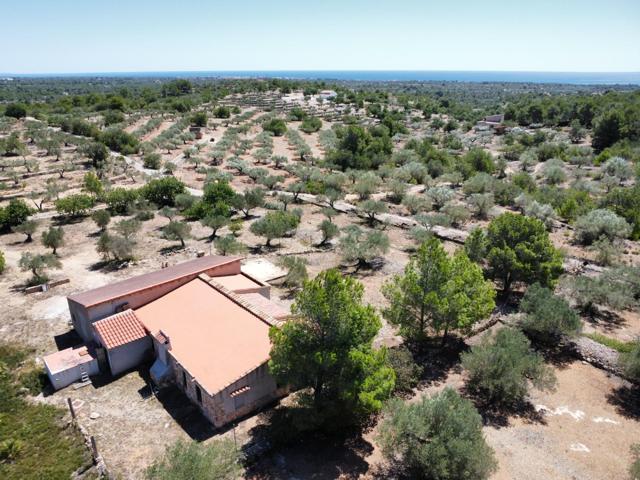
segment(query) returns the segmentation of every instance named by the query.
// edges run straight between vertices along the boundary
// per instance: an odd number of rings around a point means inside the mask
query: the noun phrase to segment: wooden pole
[[[67,403],[73,420],[77,419],[76,418],[76,414],[72,401],[70,397],[67,398]]]
[[[90,438],[92,453],[94,460],[98,458],[99,455],[98,454],[97,445],[94,436],[90,436]]]

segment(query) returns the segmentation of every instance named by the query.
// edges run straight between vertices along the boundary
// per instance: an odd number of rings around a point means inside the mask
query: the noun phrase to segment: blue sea
[[[280,78],[304,80],[379,81],[396,81],[400,82],[415,81],[499,82],[538,83],[589,85],[612,85],[616,84],[633,85],[640,85],[640,72],[535,72],[513,71],[428,71],[338,70],[334,71],[328,70],[306,71],[294,70],[268,71],[170,71],[148,72],[110,72],[39,74],[0,74],[0,77],[29,78],[58,77],[138,77],[171,78],[175,77],[188,78]]]

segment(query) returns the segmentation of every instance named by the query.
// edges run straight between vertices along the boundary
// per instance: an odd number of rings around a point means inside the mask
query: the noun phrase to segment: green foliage
[[[148,153],[144,156],[143,160],[143,164],[144,168],[157,170],[161,168],[162,164],[162,158],[160,154],[155,152],[153,153]]]
[[[52,254],[34,254],[30,252],[23,252],[19,261],[19,265],[22,271],[30,271],[32,274],[31,284],[36,285],[46,282],[48,278],[46,274],[46,270],[52,268],[60,269],[63,266],[56,256]]]
[[[27,110],[25,105],[20,103],[11,103],[6,105],[4,113],[5,117],[11,117],[17,119],[24,118],[27,114]]]
[[[139,197],[139,190],[135,189],[128,189],[120,187],[110,190],[105,197],[105,201],[113,215],[125,215],[131,212],[136,201]]]
[[[229,107],[223,106],[218,106],[214,111],[214,117],[217,118],[222,119],[226,119],[230,118],[231,114],[231,109],[230,111]]]
[[[116,261],[126,261],[134,259],[134,241],[131,239],[123,236],[111,234],[106,231],[104,231],[99,238],[96,247],[96,251],[102,255],[105,261],[108,261],[112,259]]]
[[[145,477],[150,480],[190,480],[194,479],[211,480],[234,480],[241,477],[243,470],[241,465],[242,457],[241,453],[230,438],[226,438],[213,441],[206,444],[194,441],[186,442],[181,440],[169,446],[161,457],[155,460],[153,464],[146,469]]]
[[[207,125],[208,118],[206,112],[202,111],[194,113],[191,117],[191,124],[195,126],[202,127],[206,127]]]
[[[90,142],[83,145],[80,149],[80,151],[82,154],[90,159],[95,169],[100,169],[104,168],[106,163],[109,158],[110,154],[109,150],[105,144],[98,142]]]
[[[60,227],[57,228],[52,226],[50,228],[42,233],[42,242],[45,247],[52,249],[52,252],[55,256],[58,248],[64,245],[64,230]]]
[[[482,263],[485,258],[488,248],[486,233],[482,228],[476,228],[471,231],[464,244],[464,250],[469,259],[477,263]]]
[[[90,193],[97,197],[101,197],[104,192],[104,187],[101,181],[98,177],[94,172],[87,172],[83,178],[83,191]]]
[[[266,246],[270,246],[272,240],[282,238],[291,232],[296,230],[301,218],[296,213],[281,211],[267,212],[265,216],[251,224],[250,231],[255,235],[266,238]]]
[[[0,252],[0,273],[1,275],[4,271],[6,267],[6,262],[4,254],[1,250]]]
[[[337,225],[333,223],[330,219],[324,219],[320,224],[318,228],[322,234],[322,239],[319,245],[324,245],[333,238],[338,235],[339,229]]]
[[[158,179],[154,179],[150,181],[140,189],[140,195],[147,200],[159,207],[166,206],[175,206],[175,199],[177,195],[185,193],[186,189],[185,185],[175,177],[170,176]]]
[[[603,206],[611,210],[626,220],[631,225],[632,229],[630,237],[634,240],[640,239],[640,184],[633,187],[617,188],[608,193],[603,200]]]
[[[264,131],[271,132],[275,136],[282,136],[287,130],[286,122],[281,119],[274,118],[263,123],[262,127]]]
[[[282,281],[282,284],[290,288],[300,288],[308,278],[308,274],[306,266],[308,262],[302,257],[286,255],[279,258],[278,263],[279,266],[287,270],[286,274]]]
[[[336,134],[338,138],[338,142],[335,149],[328,152],[326,156],[328,162],[336,165],[344,171],[349,168],[360,169],[367,169],[374,168],[384,163],[384,162],[392,152],[392,144],[388,129],[384,126],[365,128],[360,126],[350,125],[346,127],[341,127],[336,129]]]
[[[377,219],[377,215],[389,212],[388,211],[388,208],[385,202],[378,200],[369,199],[360,203],[359,207],[363,213],[367,216],[369,225],[372,226],[374,225]]]
[[[542,357],[531,350],[529,341],[521,331],[506,327],[499,330],[493,338],[489,331],[483,336],[480,343],[472,347],[470,351],[462,354],[462,365],[468,374],[467,386],[471,392],[478,394],[489,404],[498,404],[508,406],[513,406],[525,400],[530,383],[536,388],[542,390],[553,389],[555,385],[555,376],[552,369],[546,366]]]
[[[219,229],[229,224],[229,220],[227,216],[213,214],[206,217],[200,220],[200,223],[204,226],[212,229],[212,232],[210,236],[212,240],[216,238],[217,232]]]
[[[374,350],[371,343],[382,325],[372,306],[362,304],[364,288],[360,283],[350,277],[343,276],[336,270],[328,270],[321,273],[314,279],[305,283],[292,306],[292,312],[298,318],[285,323],[281,328],[273,327],[270,332],[272,347],[269,368],[279,383],[289,385],[295,389],[311,389],[311,396],[308,406],[315,411],[315,416],[307,421],[322,423],[336,417],[355,418],[381,410],[383,401],[388,398],[394,388],[394,372],[387,364],[385,350]]]
[[[443,342],[450,331],[468,332],[476,322],[488,316],[495,306],[495,291],[490,283],[484,280],[481,268],[472,262],[462,250],[452,257],[448,256],[439,240],[432,237],[424,242],[405,268],[403,275],[397,275],[383,286],[383,293],[389,302],[389,306],[383,310],[384,317],[391,323],[399,326],[402,335],[411,339],[422,339],[430,328],[432,332],[443,333]]]
[[[597,304],[617,310],[630,309],[638,305],[640,298],[640,267],[622,266],[608,269],[597,277],[581,276],[570,279],[569,288],[574,299],[587,312],[594,312]]]
[[[562,257],[559,251],[555,249],[543,223],[536,219],[512,213],[505,213],[491,221],[487,231],[487,243],[489,247],[487,255],[488,273],[491,278],[502,280],[504,292],[509,292],[511,286],[515,281],[529,284],[537,282],[545,286],[552,286],[562,271]]]
[[[264,206],[265,200],[264,201],[265,193],[265,189],[258,187],[250,189],[241,194],[236,194],[231,200],[231,204],[235,209],[244,212],[245,217],[249,217],[252,209]]]
[[[231,234],[215,239],[213,244],[220,255],[233,255],[245,253],[247,249],[245,245],[238,241],[233,234]]]
[[[629,468],[630,480],[640,480],[640,443],[638,443],[631,446],[631,452],[633,460]]]
[[[20,395],[20,386],[29,384],[24,382],[24,369],[28,353],[25,349],[6,344],[0,344],[0,418],[0,477],[6,480],[68,479],[75,471],[82,470],[91,465],[91,460],[86,449],[81,434],[72,428],[66,428],[62,420],[65,412],[50,405],[29,401]]]
[[[27,220],[13,228],[13,232],[20,233],[26,235],[25,243],[32,242],[32,236],[35,232],[38,226],[38,222],[33,220]]]
[[[632,379],[636,382],[640,382],[640,338],[634,342],[630,351],[622,354],[620,360],[621,365],[624,371],[626,376]]]
[[[387,351],[387,356],[388,362],[395,373],[395,391],[407,393],[417,386],[423,371],[423,367],[416,362],[410,350],[406,347],[402,345],[397,347],[391,348]]]
[[[389,239],[387,235],[382,232],[377,230],[371,231],[365,231],[357,225],[350,225],[344,229],[344,235],[340,238],[339,247],[343,261],[347,263],[356,263],[356,269],[370,266],[373,260],[385,254],[389,248]]]
[[[630,226],[624,219],[608,209],[596,209],[577,219],[575,226],[575,230],[576,240],[587,246],[603,236],[612,241],[625,238],[630,234],[631,230]]]
[[[604,335],[596,332],[582,334],[586,337],[592,340],[608,347],[615,350],[620,353],[628,353],[632,351],[634,345],[633,342],[624,342],[614,338],[608,337]]]
[[[319,118],[315,117],[306,117],[302,122],[300,126],[300,130],[308,134],[316,132],[320,130],[322,126],[322,122]]]
[[[467,177],[471,176],[472,173],[477,172],[482,172],[490,174],[495,171],[495,163],[491,154],[487,151],[481,148],[474,148],[468,151],[463,158],[463,174]]]
[[[521,323],[521,327],[527,334],[548,344],[555,344],[564,336],[573,337],[581,331],[581,319],[563,298],[555,295],[550,289],[543,287],[538,284],[533,284],[527,290],[520,304],[520,309],[525,315]]]
[[[94,198],[85,194],[72,194],[55,201],[54,204],[56,209],[59,214],[72,217],[76,217],[84,215],[94,206]]]
[[[162,229],[162,234],[163,238],[170,240],[175,240],[180,241],[182,249],[185,247],[185,240],[191,237],[191,225],[185,222],[176,221],[172,220],[166,225]]]
[[[408,404],[398,400],[390,402],[377,439],[386,458],[397,464],[408,478],[414,478],[440,480],[477,480],[488,479],[497,469],[497,463],[492,449],[487,445],[482,432],[482,418],[469,400],[462,398],[454,389],[449,388],[431,397],[423,396],[421,401]]]
[[[189,80],[183,79],[175,79],[163,84],[162,89],[162,95],[166,97],[175,97],[188,94],[192,92],[193,86]]]
[[[6,207],[0,207],[0,232],[5,232],[16,226],[25,222],[35,211],[27,205],[22,199],[12,199]]]

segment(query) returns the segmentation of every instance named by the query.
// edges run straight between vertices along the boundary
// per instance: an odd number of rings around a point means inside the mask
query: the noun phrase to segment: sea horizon
[[[535,83],[593,85],[640,85],[640,72],[562,72],[540,71],[472,71],[440,70],[213,70],[211,71],[162,71],[94,72],[46,73],[0,73],[0,79],[17,78],[96,78],[104,77],[117,78],[214,78],[224,79],[245,78],[276,78],[298,80],[397,82],[425,82],[442,81],[484,83]]]

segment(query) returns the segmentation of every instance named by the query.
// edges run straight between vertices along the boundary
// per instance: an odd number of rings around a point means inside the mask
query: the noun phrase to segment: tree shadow
[[[550,345],[547,343],[536,343],[537,351],[541,354],[545,361],[545,362],[559,369],[565,369],[576,361],[579,357],[574,345],[571,343],[564,343],[560,342],[554,345]]]
[[[358,429],[341,429],[345,433],[332,435],[327,433],[315,432],[298,433],[294,440],[290,440],[285,443],[273,443],[264,430],[257,431],[255,426],[251,433],[254,438],[246,447],[255,448],[258,438],[262,438],[262,445],[276,446],[267,455],[255,455],[264,452],[246,451],[248,464],[245,478],[254,479],[308,478],[319,479],[351,478],[355,479],[368,472],[369,466],[365,458],[373,452],[373,445],[362,437],[362,431]]]
[[[178,245],[173,245],[161,248],[158,252],[162,255],[166,255],[176,253],[185,249],[181,244],[176,244]]]
[[[607,394],[607,402],[615,407],[618,414],[637,421],[640,420],[640,386],[628,384],[617,388]]]
[[[593,326],[600,326],[606,331],[611,332],[623,327],[627,324],[626,320],[620,315],[612,310],[597,307],[593,307],[588,310],[584,316],[587,322]]]
[[[118,260],[102,260],[92,264],[88,267],[89,271],[100,271],[109,273],[118,271],[127,268],[129,265],[130,261],[126,260],[122,261]]]
[[[543,413],[536,410],[533,404],[527,400],[510,405],[504,405],[489,401],[474,392],[469,391],[465,385],[462,390],[464,395],[469,398],[481,415],[484,425],[496,428],[502,428],[509,427],[511,418],[521,418],[525,423],[532,424],[546,425],[547,421]]]

